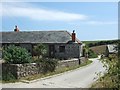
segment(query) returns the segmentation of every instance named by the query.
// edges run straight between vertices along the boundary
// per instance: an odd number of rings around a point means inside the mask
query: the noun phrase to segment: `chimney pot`
[[[14,31],[17,32],[19,32],[19,30],[16,24]]]
[[[75,31],[76,30],[73,30],[73,34]]]
[[[72,37],[72,41],[75,42],[76,38],[75,30],[73,30]]]

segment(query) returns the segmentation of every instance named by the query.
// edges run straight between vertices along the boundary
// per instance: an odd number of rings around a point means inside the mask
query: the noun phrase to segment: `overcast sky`
[[[2,16],[2,27],[1,31],[13,31],[15,25],[18,25],[20,31],[32,31],[55,30],[66,30],[70,32],[72,32],[74,29],[76,33],[78,38],[83,41],[84,40],[100,40],[113,39],[117,39],[118,37],[118,3],[116,2],[4,2],[0,8],[1,9],[0,12],[1,13],[0,16]]]

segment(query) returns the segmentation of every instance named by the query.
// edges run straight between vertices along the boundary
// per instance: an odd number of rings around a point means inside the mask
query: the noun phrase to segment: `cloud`
[[[94,26],[98,25],[96,26],[101,25],[118,25],[118,22],[116,21],[92,21],[88,20],[90,21],[87,20],[86,21],[82,21],[76,22],[78,21],[74,22],[69,22],[70,25],[78,26],[83,25],[96,25]]]
[[[109,25],[118,24],[117,21],[87,21],[86,24],[97,25]]]
[[[17,17],[25,17],[35,20],[44,20],[59,21],[69,21],[82,20],[86,20],[88,17],[85,15],[73,13],[66,12],[54,10],[44,9],[32,7],[26,7],[14,6],[6,5],[8,6],[3,6],[2,10],[3,12],[2,11],[2,16],[6,16],[9,17],[7,16],[12,17],[10,16]]]

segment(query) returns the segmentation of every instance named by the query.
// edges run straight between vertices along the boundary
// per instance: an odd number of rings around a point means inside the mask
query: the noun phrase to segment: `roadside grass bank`
[[[116,78],[114,77],[108,77],[108,74],[106,74],[102,77],[101,77],[94,83],[93,84],[91,87],[92,88],[114,88],[114,84],[115,84],[111,78]]]
[[[113,55],[109,56],[108,58],[104,59],[102,59],[103,64],[104,62],[104,67],[108,67],[107,70],[106,74],[104,76],[100,77],[99,78],[95,83],[92,83],[94,84],[90,87],[93,88],[117,88],[115,89],[120,88],[120,80],[119,82],[120,75],[120,71],[119,58],[117,56]]]
[[[55,72],[50,72],[43,74],[39,74],[33,75],[26,77],[19,79],[21,80],[15,80],[17,79],[8,81],[2,81],[2,83],[12,83],[19,82],[23,82],[27,83],[27,80],[29,82],[30,81],[39,79],[44,78],[50,76],[55,75],[66,72],[72,70],[74,70],[81,67],[82,67],[90,64],[94,61],[88,60],[84,63],[79,65],[80,66],[75,66],[62,68],[58,70],[53,71]]]

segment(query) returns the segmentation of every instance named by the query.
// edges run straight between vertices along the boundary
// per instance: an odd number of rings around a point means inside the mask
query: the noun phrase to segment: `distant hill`
[[[104,41],[100,40],[102,41],[97,40],[99,41],[81,41],[86,44],[87,47],[88,45],[89,49],[90,49],[96,53],[97,54],[105,54],[106,50],[106,45],[111,44],[118,44],[118,41],[120,41],[120,40],[102,40]]]
[[[84,43],[89,47],[97,46],[104,45],[113,44],[117,44],[118,42],[118,40],[105,40],[101,41],[103,40],[99,41],[100,40],[96,41],[81,41]]]

